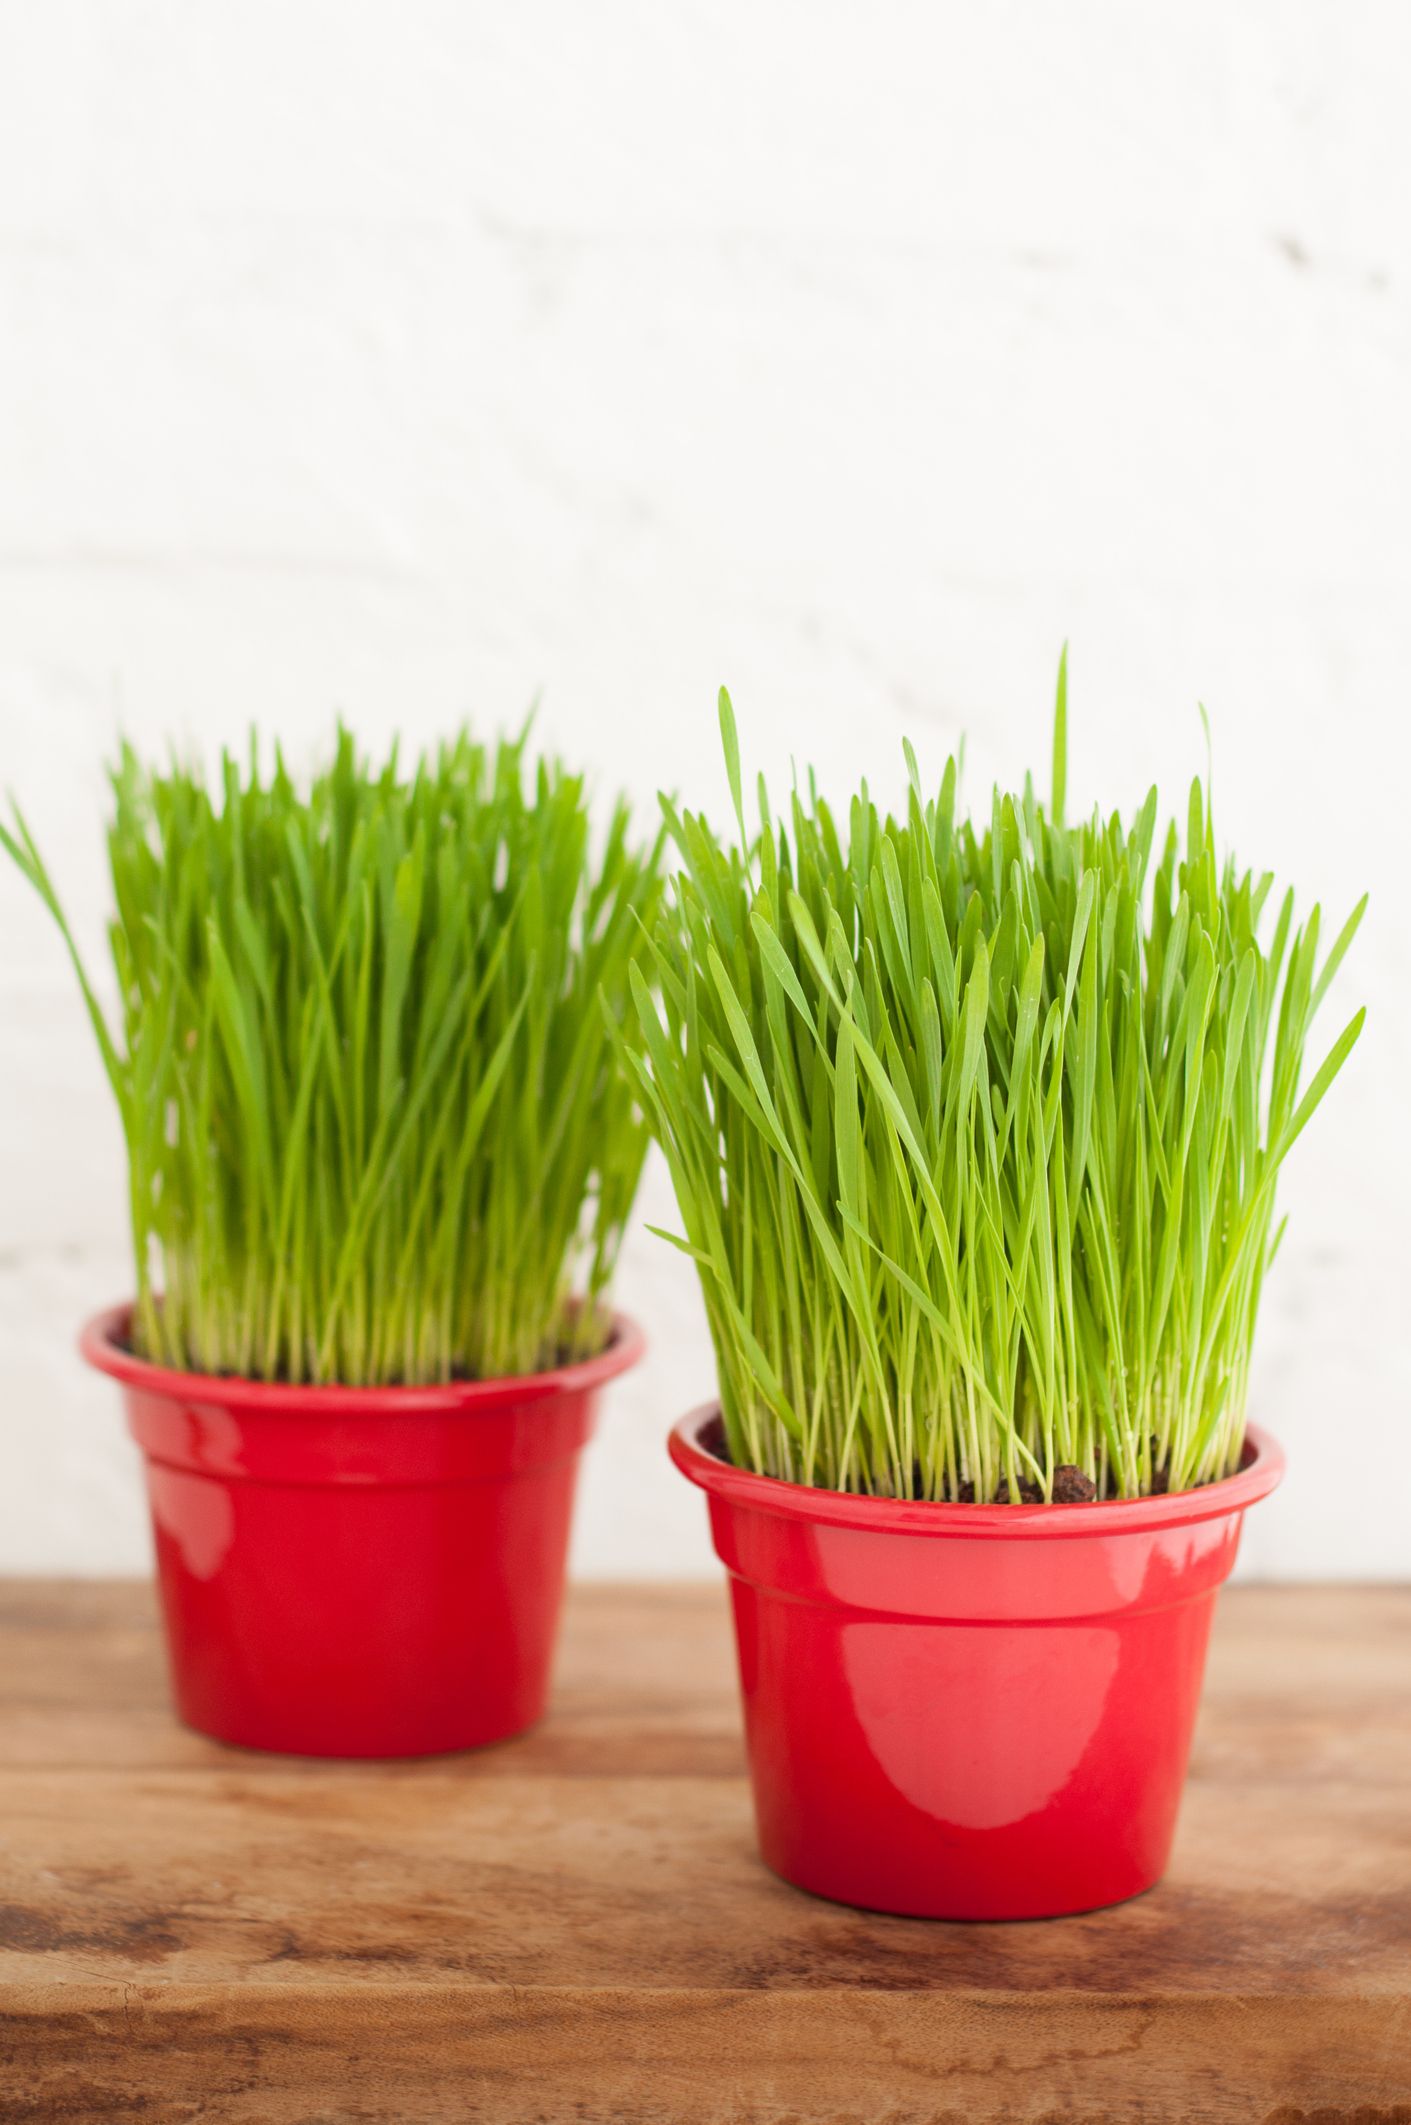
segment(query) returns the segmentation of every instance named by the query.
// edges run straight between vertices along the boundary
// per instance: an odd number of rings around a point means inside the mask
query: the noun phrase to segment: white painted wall
[[[1286,1176],[1292,1227],[1267,1303],[1254,1405],[1291,1449],[1288,1485],[1248,1526],[1247,1564],[1269,1574],[1393,1575],[1411,1569],[1410,971],[1404,911],[1411,625],[1411,14],[1395,0],[875,5],[415,0],[5,0],[0,6],[0,778],[19,791],[94,951],[101,947],[103,764],[120,722],[141,744],[237,738],[252,717],[308,757],[340,708],[370,741],[516,717],[541,689],[545,735],[648,804],[662,783],[721,804],[713,690],[731,683],[750,754],[782,780],[792,753],[839,789],[862,771],[895,790],[905,732],[934,772],[964,729],[975,790],[1042,758],[1057,647],[1073,638],[1074,784],[1108,802],[1137,800],[1155,774],[1176,803],[1202,756],[1196,699],[1211,709],[1224,833],[1341,911],[1367,885],[1374,903],[1341,997],[1372,1011],[1362,1050]],[[0,877],[0,1569],[140,1570],[147,1550],[136,1470],[109,1385],[84,1374],[70,1346],[80,1316],[127,1287],[118,1135],[54,937],[16,880]],[[613,1394],[581,1512],[578,1566],[598,1575],[709,1570],[702,1506],[665,1463],[664,1428],[712,1385],[699,1305],[686,1265],[644,1234],[631,1242],[620,1298],[651,1327],[652,1358]],[[666,1184],[654,1173],[643,1214],[670,1222]]]

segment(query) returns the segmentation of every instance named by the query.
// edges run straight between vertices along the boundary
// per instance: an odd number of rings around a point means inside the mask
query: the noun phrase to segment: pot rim
[[[1269,1494],[1285,1474],[1285,1456],[1277,1441],[1260,1427],[1248,1423],[1241,1468],[1233,1475],[1182,1493],[1065,1504],[978,1505],[871,1497],[808,1486],[734,1467],[702,1443],[703,1434],[721,1415],[718,1400],[694,1408],[674,1426],[667,1445],[675,1466],[715,1500],[784,1518],[872,1532],[956,1539],[1018,1538],[1028,1540],[1070,1539],[1193,1524],[1238,1512]]]
[[[103,1309],[83,1324],[77,1348],[87,1363],[130,1389],[170,1399],[256,1413],[359,1417],[419,1414],[477,1414],[509,1403],[552,1398],[594,1389],[634,1365],[644,1353],[647,1339],[638,1324],[622,1313],[612,1312],[609,1344],[595,1356],[537,1373],[424,1385],[365,1387],[293,1384],[172,1369],[140,1358],[124,1345],[134,1308],[130,1302]]]

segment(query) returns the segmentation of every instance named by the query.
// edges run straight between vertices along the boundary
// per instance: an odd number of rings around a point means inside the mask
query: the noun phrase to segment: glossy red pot
[[[790,1882],[833,1900],[882,1911],[957,1919],[1015,1919],[1062,1915],[1122,1901],[1155,1884],[1167,1863],[1196,1714],[1215,1595],[1234,1565],[1244,1509],[1276,1485],[1284,1465],[1277,1443],[1251,1426],[1238,1474],[1187,1494],[1079,1505],[976,1506],[878,1500],[800,1486],[733,1468],[724,1458],[715,1406],[690,1415],[671,1436],[672,1459],[708,1495],[715,1548],[730,1572],[747,1737],[761,1850],[767,1865]]]
[[[593,1359],[534,1376],[421,1388],[300,1388],[170,1371],[138,1360],[125,1346],[128,1308],[93,1319],[80,1340],[87,1361],[123,1383],[129,1426],[144,1455],[176,1708],[187,1724],[227,1742],[292,1753],[342,1757],[408,1756],[463,1749],[508,1737],[535,1722],[544,1707],[580,1452],[593,1430],[598,1389],[642,1354],[641,1333],[617,1316],[609,1348]]]

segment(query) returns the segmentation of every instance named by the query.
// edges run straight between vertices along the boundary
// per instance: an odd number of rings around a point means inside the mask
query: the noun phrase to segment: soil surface
[[[1062,1464],[1055,1468],[1051,1503],[1084,1503],[1093,1501],[1097,1495],[1095,1483],[1075,1464]],[[1033,1504],[1044,1502],[1042,1488],[1033,1479],[1021,1476],[1017,1481],[1017,1489],[1007,1486],[1003,1479],[996,1497],[979,1502],[1008,1504],[1015,1503]],[[977,1503],[974,1483],[968,1479],[960,1486],[958,1503]]]

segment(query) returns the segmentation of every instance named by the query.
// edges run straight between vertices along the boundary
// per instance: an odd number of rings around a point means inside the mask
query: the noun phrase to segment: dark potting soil
[[[1060,1464],[1055,1468],[1051,1502],[1057,1504],[1094,1502],[1098,1498],[1095,1483],[1076,1464]],[[998,1492],[991,1498],[977,1501],[973,1481],[966,1479],[959,1487],[956,1503],[1033,1504],[1043,1502],[1042,1488],[1028,1477],[1019,1477],[1016,1495],[1002,1478]],[[717,1415],[700,1433],[701,1444],[720,1461],[730,1464],[722,1419]],[[1149,1493],[1143,1495],[1166,1495],[1169,1491],[1169,1470],[1164,1464],[1154,1467]],[[920,1467],[915,1470],[915,1499],[919,1502],[923,1493]],[[1159,1444],[1153,1435],[1151,1445],[1154,1460]]]
[[[1061,1464],[1055,1469],[1052,1492],[1052,1503],[1084,1503],[1093,1501],[1097,1495],[1095,1483],[1075,1464]],[[1001,1479],[1000,1488],[993,1500],[983,1502],[1032,1504],[1044,1502],[1042,1488],[1032,1479],[1022,1476],[1017,1479],[1017,1493]],[[974,1483],[967,1479],[960,1485],[957,1502],[971,1504],[977,1502]]]
[[[250,1381],[262,1385],[307,1387],[309,1382],[292,1383],[282,1374],[245,1374],[232,1367],[218,1367],[198,1376],[217,1380]],[[558,1346],[549,1363],[542,1371],[557,1371],[582,1361],[581,1354],[576,1355],[569,1346]],[[112,1336],[115,1349],[142,1363],[155,1363],[138,1350],[129,1332]],[[476,1385],[485,1377],[460,1364],[454,1364],[450,1371],[450,1385]],[[415,1387],[444,1384],[439,1382],[407,1382],[398,1374],[376,1382],[378,1390],[397,1388],[410,1384]],[[524,1378],[530,1379],[536,1376],[528,1373]]]

